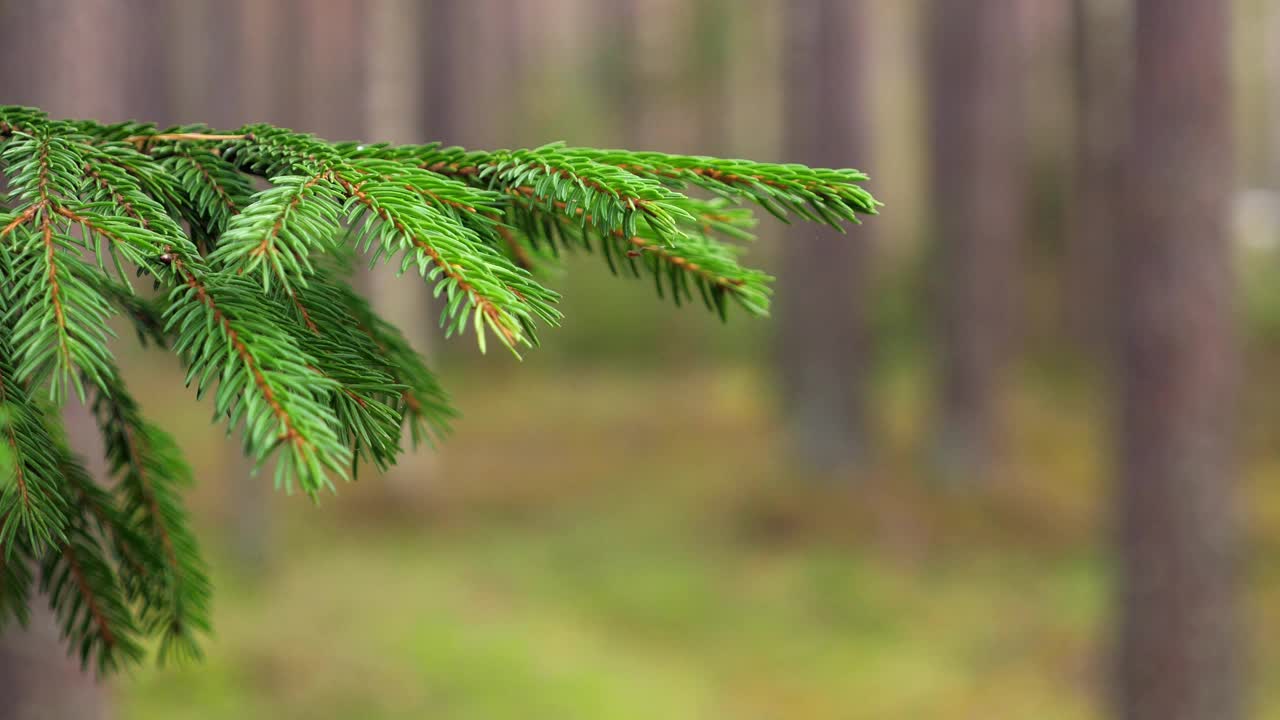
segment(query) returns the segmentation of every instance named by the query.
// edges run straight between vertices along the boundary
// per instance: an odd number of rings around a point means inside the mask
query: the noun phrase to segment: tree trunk
[[[365,46],[367,35],[364,25],[370,11],[368,5],[358,0],[328,0],[320,6],[306,6],[303,12],[302,47],[303,86],[306,90],[301,102],[307,121],[304,129],[332,140],[362,140],[365,133],[368,78],[368,50]]]
[[[215,52],[208,60],[215,60],[218,48],[225,52],[239,51],[240,57],[227,66],[212,62],[204,69],[210,78],[220,70],[234,75],[234,92],[228,91],[241,116],[226,127],[232,127],[251,122],[268,122],[303,130],[303,76],[302,12],[297,0],[279,0],[265,3],[258,0],[209,0],[210,12],[225,14],[227,26],[214,26],[215,31],[224,27],[235,36],[235,43],[225,42],[215,34],[213,41]],[[272,562],[274,526],[270,507],[273,496],[270,467],[254,474],[254,462],[244,455],[241,437],[232,436],[223,441],[217,471],[223,481],[222,506],[227,520],[228,548],[238,571],[253,579],[261,579]],[[272,72],[258,71],[270,67]]]
[[[870,242],[869,226],[855,227],[847,238],[813,225],[791,231],[783,249],[778,300],[779,322],[778,360],[785,410],[798,459],[810,469],[824,474],[855,468],[866,456],[866,377],[869,356],[865,304]],[[868,121],[864,43],[867,16],[864,0],[816,0],[801,10],[788,12],[785,57],[788,118],[785,132],[786,160],[822,166],[853,167],[869,162]]]
[[[935,220],[941,328],[940,426],[939,433],[940,469],[949,476],[976,479],[994,470],[1000,444],[999,391],[1012,353],[1015,308],[1018,303],[1018,246],[1025,226],[1025,152],[1022,95],[1024,72],[1020,34],[1019,0],[934,0],[931,13],[929,78],[933,208]]]
[[[421,74],[425,84],[422,102],[422,117],[428,137],[448,145],[462,144],[461,105],[464,97],[458,70],[459,63],[465,61],[469,48],[465,48],[466,34],[462,21],[466,8],[466,0],[435,0],[427,6],[424,52],[426,66]]]
[[[731,152],[731,115],[728,111],[730,104],[727,72],[731,54],[733,13],[730,4],[723,0],[700,0],[693,11],[690,38],[693,49],[690,55],[692,71],[696,73],[695,94],[691,101],[695,105],[698,130],[696,138],[699,147],[694,152],[709,155],[722,155]],[[865,22],[865,12],[860,22]],[[859,112],[867,112],[864,106]]]
[[[173,44],[182,49],[172,60],[178,78],[195,78],[193,82],[177,82],[174,94],[174,111],[176,122],[202,122],[218,129],[231,129],[258,119],[246,116],[245,56],[247,48],[241,33],[243,17],[249,10],[244,0],[201,0],[185,5],[185,11],[176,13]]]
[[[1067,275],[1065,303],[1067,324],[1074,341],[1092,359],[1103,358],[1116,329],[1110,309],[1120,298],[1112,295],[1113,250],[1120,236],[1117,230],[1122,152],[1128,119],[1129,57],[1126,39],[1128,3],[1091,0],[1072,0],[1072,71],[1074,83],[1075,133],[1075,163],[1066,250]]]
[[[647,96],[647,85],[638,65],[641,47],[639,22],[642,14],[636,0],[601,0],[595,4],[594,26],[599,46],[593,49],[600,98],[609,109],[612,116],[609,124],[612,131],[610,142],[637,148],[646,138],[646,110],[644,100]]]
[[[434,0],[421,6],[420,19],[424,21],[422,55],[418,73],[423,82],[420,99],[420,118],[426,141],[437,141],[447,146],[471,144],[474,139],[467,134],[465,105],[468,94],[463,88],[460,70],[472,49],[467,45],[469,35],[465,20],[468,8],[467,0]],[[444,346],[444,331],[440,328],[438,320],[444,305],[435,298],[427,298],[421,322],[427,342],[432,347]]]
[[[1232,320],[1233,283],[1228,218],[1231,149],[1227,2],[1210,0],[1137,0],[1136,11],[1135,119],[1126,164],[1128,170],[1124,241],[1121,247],[1123,334],[1118,359],[1121,387],[1118,507],[1120,534],[1119,710],[1131,720],[1228,720],[1240,716],[1235,595],[1235,523],[1232,512],[1235,399],[1238,360]]]
[[[1268,70],[1267,87],[1269,98],[1269,125],[1271,132],[1267,138],[1269,150],[1268,167],[1270,187],[1273,193],[1273,212],[1280,213],[1280,2],[1273,0],[1267,20],[1267,27],[1264,37],[1268,52],[1266,57]],[[1280,224],[1280,215],[1274,215],[1274,222]]]
[[[383,0],[369,7],[365,42],[369,82],[366,117],[369,137],[373,140],[400,143],[421,143],[436,138],[435,133],[423,131],[426,121],[435,111],[429,109],[424,95],[435,91],[417,84],[423,75],[423,57],[437,38],[430,34],[431,42],[420,42],[428,5],[414,0]],[[420,282],[386,282],[387,267],[378,275],[362,272],[363,291],[380,315],[402,329],[415,350],[426,353],[439,344],[439,332],[433,325],[440,311],[432,302],[428,285]],[[421,448],[415,453],[406,455],[384,474],[377,499],[388,507],[414,515],[424,512],[433,504],[431,478],[439,474],[438,457],[433,449]],[[402,435],[403,447],[411,448],[408,429]]]
[[[128,118],[156,123],[161,128],[175,123],[175,109],[172,66],[174,66],[173,48],[168,40],[175,30],[174,11],[179,7],[168,0],[119,0],[117,4],[120,11],[117,21],[122,22],[128,30],[121,36],[130,39],[121,50],[126,60],[125,74],[116,82],[122,84]]]
[[[495,122],[493,132],[505,145],[520,146],[528,136],[530,142],[537,142],[538,138],[527,133],[527,86],[531,77],[535,75],[531,70],[531,55],[528,35],[529,17],[537,9],[518,3],[507,3],[502,0],[490,0],[487,13],[495,27],[496,62],[493,95],[496,106],[504,109]]]

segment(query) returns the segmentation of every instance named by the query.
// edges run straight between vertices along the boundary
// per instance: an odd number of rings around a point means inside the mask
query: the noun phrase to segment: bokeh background
[[[1124,0],[300,0],[9,0],[0,4],[1,102],[37,105],[58,116],[235,126],[261,120],[334,138],[507,147],[557,141],[864,168],[885,212],[845,235],[764,220],[749,260],[779,276],[775,318],[720,322],[699,308],[673,309],[641,281],[612,277],[599,256],[574,257],[549,282],[564,293],[565,323],[523,362],[441,339],[421,288],[378,273],[364,287],[430,356],[463,413],[451,440],[411,457],[386,479],[368,475],[319,505],[270,493],[187,390],[175,360],[119,341],[117,351],[147,411],[183,441],[200,482],[190,498],[215,576],[215,632],[202,665],[139,669],[99,687],[67,665],[45,627],[10,639],[8,672],[25,672],[85,718],[664,718],[1094,718],[1106,712],[1112,685],[1116,415],[1111,401],[1114,318],[1126,284],[1115,276],[1117,166],[1129,123],[1131,22]],[[1221,485],[1240,512],[1248,705],[1257,717],[1280,717],[1280,624],[1280,373],[1280,0],[1233,0],[1231,33],[1234,178],[1230,206],[1239,335],[1245,370],[1236,476]],[[962,9],[939,21],[936,5]]]

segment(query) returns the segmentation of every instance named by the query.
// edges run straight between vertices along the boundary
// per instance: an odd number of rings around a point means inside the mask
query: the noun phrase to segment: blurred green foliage
[[[845,487],[806,483],[786,464],[761,377],[751,370],[722,368],[669,378],[651,372],[533,372],[515,377],[459,371],[457,400],[470,409],[431,475],[422,478],[430,497],[423,515],[389,512],[383,483],[364,481],[321,509],[276,497],[274,510],[283,521],[277,560],[258,577],[236,573],[234,560],[217,556],[216,637],[206,664],[185,669],[145,669],[118,684],[122,718],[558,718],[788,718],[975,717],[999,707],[1008,717],[1085,718],[1098,716],[1105,698],[1102,635],[1108,593],[1102,462],[1092,393],[1065,394],[1035,378],[1022,381],[1010,401],[1016,427],[1009,479],[981,493],[961,494],[929,487],[920,474],[918,443],[927,398],[917,372],[902,373],[883,385],[885,453],[858,483]],[[1263,481],[1277,472],[1260,436],[1249,442],[1249,495],[1260,547],[1280,548],[1280,493]],[[1250,601],[1261,633],[1280,630],[1280,574],[1260,562],[1253,568]],[[1262,646],[1256,665],[1264,687],[1280,687],[1280,651]],[[219,482],[209,481],[197,503],[216,512]],[[1280,691],[1263,691],[1263,708],[1280,710]],[[564,442],[553,449],[544,441],[549,426]]]

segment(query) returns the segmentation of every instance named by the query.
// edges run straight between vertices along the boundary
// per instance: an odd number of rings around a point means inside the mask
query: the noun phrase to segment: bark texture
[[[1114,248],[1119,239],[1118,214],[1121,209],[1121,173],[1129,116],[1130,70],[1129,13],[1128,2],[1072,0],[1072,67],[1075,116],[1075,165],[1066,244],[1067,280],[1065,287],[1066,320],[1073,339],[1092,359],[1104,359],[1117,326],[1110,308],[1121,298],[1113,294]]]
[[[1025,65],[1021,44],[1020,0],[933,0],[930,16],[929,57],[931,168],[940,328],[940,396],[939,462],[946,474],[975,479],[991,472],[1000,448],[999,390],[1011,357],[1019,294],[1018,254],[1026,223],[1026,146],[1022,103]]]
[[[866,289],[873,223],[854,227],[846,238],[829,229],[808,225],[790,231],[783,247],[777,307],[779,332],[777,356],[785,409],[798,459],[810,469],[825,472],[851,469],[862,463],[867,452],[866,379],[870,350],[867,330]],[[869,164],[869,110],[865,105],[868,79],[864,43],[868,15],[863,0],[814,0],[805,11],[786,13],[785,74],[787,118],[785,141],[787,160],[821,166],[856,167]]]
[[[1228,217],[1231,170],[1228,34],[1228,3],[1215,0],[1138,0],[1136,7],[1135,119],[1126,159],[1129,174],[1122,252],[1123,334],[1118,362],[1121,388],[1119,506],[1120,548],[1119,708],[1121,716],[1134,720],[1228,720],[1240,716],[1234,549],[1236,529],[1232,511],[1235,401],[1238,360],[1232,318],[1233,285]]]

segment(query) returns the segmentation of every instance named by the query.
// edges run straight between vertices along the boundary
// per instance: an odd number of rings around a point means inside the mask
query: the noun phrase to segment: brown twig
[[[127,137],[123,141],[134,144],[141,152],[152,143],[170,141],[217,142],[239,140],[252,140],[254,136],[250,133],[242,134],[227,134],[187,133],[181,132],[179,133],[162,133],[146,135],[135,135]]]
[[[17,227],[30,220],[43,206],[43,201],[32,204],[23,213],[18,216],[0,231],[0,239],[7,235]]]
[[[80,564],[73,553],[70,543],[64,543],[62,547],[63,555],[67,562],[72,577],[90,615],[93,623],[97,626],[104,645],[110,651],[116,644],[116,639],[92,589]]]
[[[507,245],[512,254],[513,259],[517,266],[525,270],[534,270],[534,264],[533,259],[511,231],[504,224],[497,224],[494,227]]]
[[[178,258],[172,262],[187,286],[195,292],[198,301],[212,312],[215,324],[221,325],[232,347],[249,370],[255,384],[285,431],[280,439],[291,441],[299,450],[311,444],[296,428],[293,417],[281,405],[258,363],[229,319],[210,295],[205,286]]]

